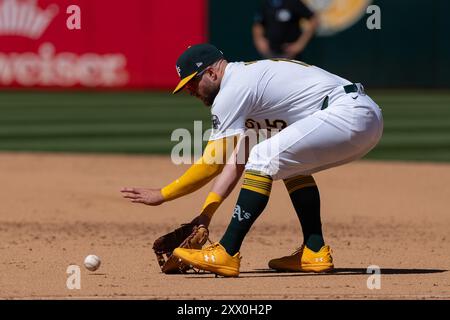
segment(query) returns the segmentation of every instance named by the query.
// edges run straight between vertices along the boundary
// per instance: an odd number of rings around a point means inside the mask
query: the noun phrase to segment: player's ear
[[[208,69],[207,71],[209,75],[213,81],[216,81],[218,77],[217,70],[213,68]]]

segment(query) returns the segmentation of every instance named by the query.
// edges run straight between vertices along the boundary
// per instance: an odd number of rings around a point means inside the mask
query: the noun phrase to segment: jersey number
[[[272,121],[268,119],[264,119],[265,126],[269,131],[272,129],[276,129],[281,131],[283,129],[287,127],[287,123],[283,120],[278,119]],[[258,129],[258,130],[262,128],[262,126],[259,122],[252,119],[247,119],[245,123],[246,128],[251,129]]]

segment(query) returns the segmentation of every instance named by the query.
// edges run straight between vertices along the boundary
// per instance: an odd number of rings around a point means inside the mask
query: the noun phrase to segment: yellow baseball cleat
[[[323,246],[317,253],[311,250],[304,245],[303,245],[298,249],[291,255],[276,259],[269,260],[269,267],[276,270],[280,271],[284,271],[317,272],[317,273],[330,271],[334,268],[333,261],[331,254],[331,248],[327,245]]]
[[[240,262],[241,258],[238,251],[234,256],[229,255],[221,244],[217,242],[200,250],[194,249],[176,248],[172,253],[186,264],[191,265],[196,268],[214,273],[226,277],[237,277],[239,274]]]

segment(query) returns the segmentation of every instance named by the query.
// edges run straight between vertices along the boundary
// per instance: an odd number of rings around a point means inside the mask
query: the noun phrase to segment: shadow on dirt
[[[240,273],[240,277],[251,277],[251,274],[266,274],[267,277],[274,276],[272,277],[287,276],[307,276],[311,275],[315,276],[326,275],[362,275],[373,274],[373,272],[367,272],[367,268],[335,268],[333,271],[324,273],[313,273],[291,272],[279,272],[274,270],[268,269],[257,269],[253,271],[244,271]],[[381,274],[386,275],[411,274],[422,274],[441,273],[449,270],[435,269],[414,269],[392,268],[381,268],[380,270]]]
[[[250,271],[241,271],[239,277],[241,278],[264,277],[285,277],[308,276],[319,276],[342,275],[364,275],[373,274],[373,272],[367,272],[367,269],[363,268],[335,268],[333,271],[324,273],[315,273],[293,272],[281,272],[269,269],[257,269]],[[381,268],[380,270],[381,274],[386,275],[413,274],[424,274],[441,273],[449,270],[437,269],[418,269],[386,268]],[[191,278],[199,278],[199,276],[208,276],[208,278],[215,275],[207,272],[200,272]]]

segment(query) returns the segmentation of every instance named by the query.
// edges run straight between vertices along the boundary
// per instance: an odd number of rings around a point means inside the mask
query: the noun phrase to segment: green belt
[[[348,84],[350,85],[343,86],[344,90],[346,94],[351,93],[358,92],[358,86],[355,84]],[[329,96],[326,96],[322,104],[321,110],[323,110],[327,108],[328,106]]]

